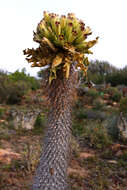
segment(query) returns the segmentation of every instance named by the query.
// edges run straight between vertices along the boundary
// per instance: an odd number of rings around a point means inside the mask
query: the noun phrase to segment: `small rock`
[[[104,94],[104,99],[107,100],[108,100],[110,95],[108,94]]]
[[[7,163],[5,164],[10,164],[12,160],[13,159],[17,159],[21,158],[21,155],[17,153],[12,152],[9,150],[0,149],[0,162]]]
[[[30,130],[34,128],[34,125],[37,117],[41,112],[41,110],[39,109],[32,110],[34,109],[26,110],[27,111],[21,110],[13,109],[11,110],[10,111],[10,115],[12,116],[13,120],[13,125],[15,129],[19,129],[21,126],[21,128]]]
[[[81,159],[85,159],[91,157],[92,157],[96,156],[90,153],[82,152],[79,154],[79,156]]]
[[[121,149],[120,148],[121,145],[120,144],[116,144],[111,147],[112,151],[116,152]]]
[[[109,160],[108,163],[115,164],[117,164],[117,161],[115,160]]]
[[[116,154],[116,156],[120,156],[124,154],[123,153],[120,149]]]
[[[1,123],[5,122],[5,120],[0,120],[0,124]]]
[[[76,169],[72,168],[68,168],[68,172],[67,170],[68,175],[74,175],[76,177],[77,176],[83,178],[87,176],[88,176],[88,172],[87,172],[82,168]]]

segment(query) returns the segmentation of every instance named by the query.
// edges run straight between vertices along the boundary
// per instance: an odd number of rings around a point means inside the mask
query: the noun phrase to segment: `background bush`
[[[19,70],[18,70],[13,73],[9,74],[9,76],[8,76],[10,80],[14,81],[12,82],[22,81],[26,82],[30,89],[34,90],[38,90],[36,89],[40,88],[40,84],[39,80],[35,79],[37,78],[32,77],[28,74],[26,74],[26,70],[27,69],[23,68],[20,73]]]
[[[30,90],[38,90],[36,89],[40,88],[40,81],[33,77],[29,76],[29,74],[26,74],[25,68],[24,70],[23,68],[21,72],[18,71],[18,70],[13,73],[8,73],[1,71],[0,72],[0,103],[15,104],[20,103],[22,99],[23,96]]]
[[[102,101],[102,99],[98,98],[94,100],[93,103],[93,109],[96,110],[103,110],[103,109],[105,105]]]
[[[115,87],[110,87],[106,89],[105,92],[106,94],[107,92],[110,96],[111,100],[118,102],[119,102],[122,96],[122,93]]]
[[[125,97],[121,99],[120,104],[120,111],[124,113],[127,113],[127,97]]]
[[[16,104],[21,102],[23,96],[25,95],[29,88],[28,84],[22,81],[18,81],[20,82],[14,82],[16,83],[10,82],[11,83],[7,85],[9,86],[6,86],[8,94],[6,102],[8,103],[6,104]]]
[[[86,125],[85,128],[85,132],[83,133],[84,141],[91,147],[97,148],[98,149],[102,149],[107,147],[112,144],[112,142],[110,136],[108,134],[106,129],[99,123],[97,124],[98,123],[93,123],[92,121],[91,125]]]
[[[115,92],[113,96],[112,95],[112,100],[116,102],[119,102],[122,96],[123,95],[119,92]]]
[[[0,118],[2,118],[4,114],[5,110],[5,108],[0,108]]]
[[[117,67],[113,66],[109,63],[107,61],[103,61],[95,60],[96,61],[91,61],[91,62],[88,69],[88,79],[89,79],[96,84],[100,84],[109,83],[111,84],[111,86],[123,85],[127,86],[127,66],[123,67],[125,68],[119,69]],[[83,83],[85,80],[83,76],[81,72],[80,77],[80,79]]]
[[[46,118],[44,113],[42,113],[38,115],[35,122],[34,127],[33,131],[34,129],[34,133],[39,133],[39,134],[44,132],[44,129],[46,125]]]
[[[99,95],[98,91],[95,89],[89,89],[87,93],[86,91],[86,95],[92,97],[93,98],[97,98]]]
[[[111,114],[103,124],[103,125],[107,130],[108,133],[114,141],[117,141],[119,139],[120,133],[120,132],[117,126],[118,122],[118,114],[111,113]]]
[[[100,122],[92,120],[93,121],[88,120],[90,121],[87,120],[85,123],[85,121],[81,123],[82,122],[75,122],[73,125],[73,132],[74,136],[78,137],[78,139],[81,139],[83,145],[84,143],[85,147],[87,144],[87,146],[99,149],[102,149],[107,147],[112,144],[112,140],[107,130]]]
[[[94,120],[92,119],[97,120],[98,120],[102,121],[106,119],[107,118],[107,114],[106,113],[99,110],[85,109],[79,109],[79,110],[75,112],[75,118],[78,119],[89,119]]]

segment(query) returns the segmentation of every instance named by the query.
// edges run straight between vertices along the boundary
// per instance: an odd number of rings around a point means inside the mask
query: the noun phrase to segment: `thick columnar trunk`
[[[67,171],[68,163],[70,152],[71,127],[71,107],[75,84],[77,78],[76,74],[72,66],[70,73],[69,80],[60,78],[60,76],[55,80],[53,80],[52,84],[49,90],[49,97],[51,104],[51,108],[48,119],[48,123],[47,130],[44,142],[42,156],[41,154],[40,162],[38,168],[36,172],[35,180],[33,186],[33,190],[68,190],[67,177]]]

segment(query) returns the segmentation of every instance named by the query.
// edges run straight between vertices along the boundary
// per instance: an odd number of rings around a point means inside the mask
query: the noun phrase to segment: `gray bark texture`
[[[77,77],[76,79],[77,74],[75,72],[73,67],[72,66],[70,73],[69,79],[60,79],[58,76],[58,79],[54,80],[51,89],[51,91],[49,91],[49,97],[51,105],[51,109],[48,118],[47,129],[44,142],[42,156],[41,154],[40,162],[37,169],[32,190],[67,190],[69,189],[67,181],[67,171],[70,152],[71,129],[71,109],[74,90],[76,82]]]

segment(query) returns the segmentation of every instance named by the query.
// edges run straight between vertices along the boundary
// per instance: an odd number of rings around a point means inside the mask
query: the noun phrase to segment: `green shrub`
[[[110,74],[106,76],[106,81],[107,83],[111,83],[112,86],[123,85],[127,85],[127,67],[126,66],[122,69],[116,71],[118,72],[110,73]]]
[[[21,150],[20,154],[22,155],[22,159],[13,159],[9,168],[8,166],[7,169],[8,170],[10,171],[15,170],[17,173],[22,172],[23,177],[25,175],[33,174],[34,173],[38,163],[40,156],[42,148],[40,139],[36,139],[32,142],[27,142],[21,145],[23,145],[23,150]],[[25,189],[27,189],[26,187]]]
[[[103,148],[107,147],[112,144],[112,142],[110,136],[108,134],[106,129],[99,123],[92,122],[92,123],[87,124],[89,125],[84,126],[84,131],[83,135],[82,135],[84,139],[84,143],[85,143],[91,147],[99,149],[103,149]]]
[[[87,118],[86,110],[85,109],[81,109],[75,112],[75,117],[78,119],[83,119]]]
[[[108,133],[113,140],[114,141],[118,141],[120,133],[120,132],[117,126],[118,120],[118,114],[114,113],[116,114],[112,113],[103,124],[105,128],[106,128]]]
[[[76,136],[81,136],[84,131],[84,127],[82,123],[75,122],[75,124],[74,122],[72,126],[73,130],[73,135]]]
[[[88,95],[86,96],[91,96],[93,99],[98,97],[99,95],[98,91],[95,89],[89,89],[89,90],[86,94]]]
[[[127,97],[125,97],[121,99],[120,102],[120,108],[119,108],[121,112],[126,113],[127,113]]]
[[[37,140],[33,143],[32,144],[28,142],[25,146],[24,149],[22,163],[17,164],[17,168],[19,165],[19,168],[22,164],[24,171],[25,169],[25,173],[29,174],[34,173],[36,168],[39,161],[40,156],[41,152],[41,142],[38,140]]]
[[[105,92],[109,94],[111,99],[112,100],[118,102],[120,101],[122,95],[120,91],[116,88],[115,87],[111,87],[105,90]]]
[[[6,84],[9,82],[7,74],[5,74],[0,72],[0,103],[4,102],[5,101],[8,94],[6,87]]]
[[[101,99],[95,99],[93,103],[93,109],[98,110],[102,110],[103,106],[104,108],[104,103],[102,103]]]
[[[8,88],[7,86],[8,96],[6,102],[9,104],[16,104],[21,102],[22,98],[26,93],[28,90],[28,86],[25,82],[21,81],[14,83],[10,83],[9,85],[10,85],[10,89],[8,85]]]
[[[24,70],[20,71],[22,72],[17,71],[13,73],[10,74],[4,73],[0,71],[0,103],[15,104],[20,103],[22,99],[23,96],[30,90],[35,90],[39,88],[40,86],[40,82],[36,79],[34,77],[30,77],[30,76],[26,74]]]
[[[122,94],[119,92],[115,92],[111,98],[113,101],[118,102],[120,101]]]
[[[120,158],[124,160],[125,161],[127,161],[127,151],[125,151],[121,156],[120,154]]]
[[[113,151],[110,149],[106,149],[101,153],[101,157],[104,159],[113,159],[114,157]]]
[[[36,120],[34,126],[34,130],[33,128],[34,132],[39,133],[41,132],[42,133],[45,126],[46,122],[45,114],[43,113],[41,114],[39,114]]]
[[[106,113],[99,110],[85,109],[81,109],[76,112],[75,113],[75,118],[79,120],[80,119],[85,119],[98,120],[102,121],[106,119],[107,118],[107,114]]]
[[[3,103],[11,103],[11,104],[19,102],[19,100],[22,95],[24,91],[23,90],[26,85],[25,83],[23,84],[22,84],[18,82],[16,83],[15,81],[15,83],[10,80],[7,74],[3,74],[5,75],[0,75],[0,102]]]
[[[107,93],[112,96],[114,93],[118,92],[118,89],[114,87],[110,87],[106,89],[105,92],[106,93]]]
[[[0,108],[0,118],[2,118],[5,112],[5,108]]]
[[[82,101],[78,99],[75,103],[75,107],[78,108],[80,108],[82,105]]]
[[[26,71],[24,67],[21,71],[21,72],[18,70],[13,73],[9,74],[9,79],[13,81],[13,82],[22,81],[26,82],[30,89],[34,90],[38,90],[36,89],[40,88],[40,84],[39,80],[38,80],[34,77],[32,77],[28,74],[26,74]]]

